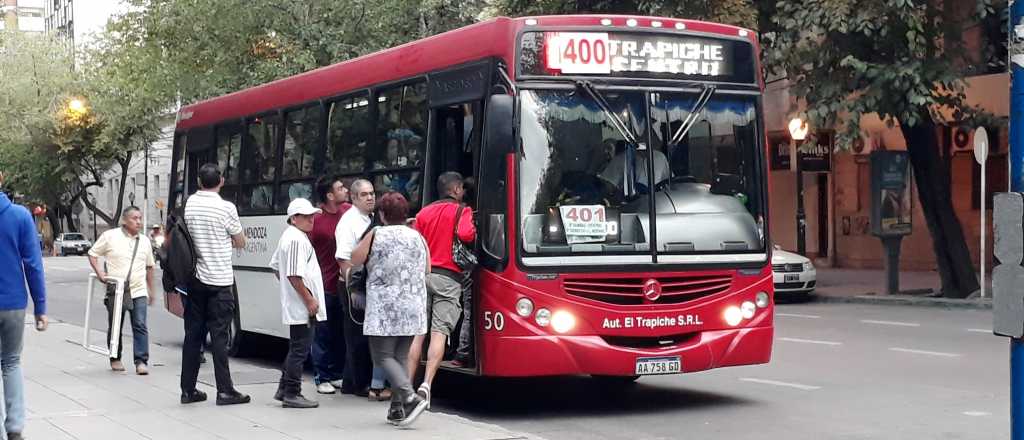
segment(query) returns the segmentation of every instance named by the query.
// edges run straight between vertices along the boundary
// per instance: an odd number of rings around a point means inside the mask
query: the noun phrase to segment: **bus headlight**
[[[542,327],[546,327],[550,324],[551,316],[551,312],[545,308],[541,308],[536,311],[535,320],[538,325]]]
[[[755,302],[758,308],[766,308],[769,304],[769,296],[767,292],[761,291],[756,294]]]
[[[554,330],[559,333],[566,333],[570,331],[574,328],[576,321],[574,316],[570,312],[560,310],[554,313],[551,318],[551,325]]]
[[[529,298],[520,298],[516,303],[516,310],[517,314],[523,317],[528,317],[532,314],[534,309],[534,305]]]
[[[750,319],[754,316],[756,309],[755,303],[748,301],[744,301],[741,305],[741,314],[744,319]]]
[[[742,320],[742,312],[740,308],[735,306],[730,306],[725,310],[724,317],[726,323],[730,326],[737,326]]]

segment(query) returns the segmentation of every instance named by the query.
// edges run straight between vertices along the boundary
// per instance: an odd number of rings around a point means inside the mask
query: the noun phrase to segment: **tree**
[[[978,283],[961,226],[952,207],[949,156],[940,155],[936,133],[937,124],[977,125],[986,121],[985,115],[965,101],[965,78],[979,62],[985,62],[967,51],[963,34],[966,28],[995,13],[994,0],[980,0],[975,3],[950,0],[786,0],[776,2],[775,35],[766,35],[766,61],[778,73],[786,75],[791,85],[790,92],[806,104],[802,115],[816,127],[839,127],[838,144],[845,148],[859,135],[861,118],[875,113],[890,127],[898,126],[906,141],[925,219],[933,241],[933,248],[941,277],[943,296],[965,297],[978,289]]]
[[[755,3],[771,3],[748,0],[531,0],[494,0],[488,12],[492,15],[508,15],[512,16],[599,13],[616,14],[630,14],[660,16],[705,20],[757,29],[758,13]]]
[[[471,23],[483,5],[483,0],[460,2],[452,0],[355,0],[278,2],[273,0],[130,0],[131,11],[118,18],[110,29],[140,48],[146,58],[147,78],[169,98],[168,105],[191,102],[236,91],[339,62],[415,39]]]

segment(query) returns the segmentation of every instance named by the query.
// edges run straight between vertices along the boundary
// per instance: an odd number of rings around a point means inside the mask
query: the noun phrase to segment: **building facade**
[[[0,0],[0,30],[14,30],[22,32],[35,33],[42,33],[46,30],[44,18],[45,14],[44,0]]]

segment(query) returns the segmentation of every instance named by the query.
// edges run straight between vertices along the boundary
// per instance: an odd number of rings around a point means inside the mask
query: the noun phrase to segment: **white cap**
[[[289,218],[295,215],[306,215],[319,214],[323,210],[313,207],[310,201],[304,198],[296,198],[290,202],[287,211],[287,215]]]

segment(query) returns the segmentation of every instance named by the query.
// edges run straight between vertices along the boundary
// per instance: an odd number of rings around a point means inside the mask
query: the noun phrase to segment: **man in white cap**
[[[289,227],[284,231],[269,266],[274,269],[280,285],[283,323],[289,327],[290,336],[289,351],[283,366],[279,387],[274,398],[282,402],[282,406],[292,408],[318,408],[318,402],[307,399],[301,393],[301,384],[304,361],[309,355],[316,320],[324,322],[327,318],[324,303],[324,290],[320,267],[313,247],[307,235],[313,230],[313,217],[322,211],[303,198],[297,198],[290,203],[287,210]]]

